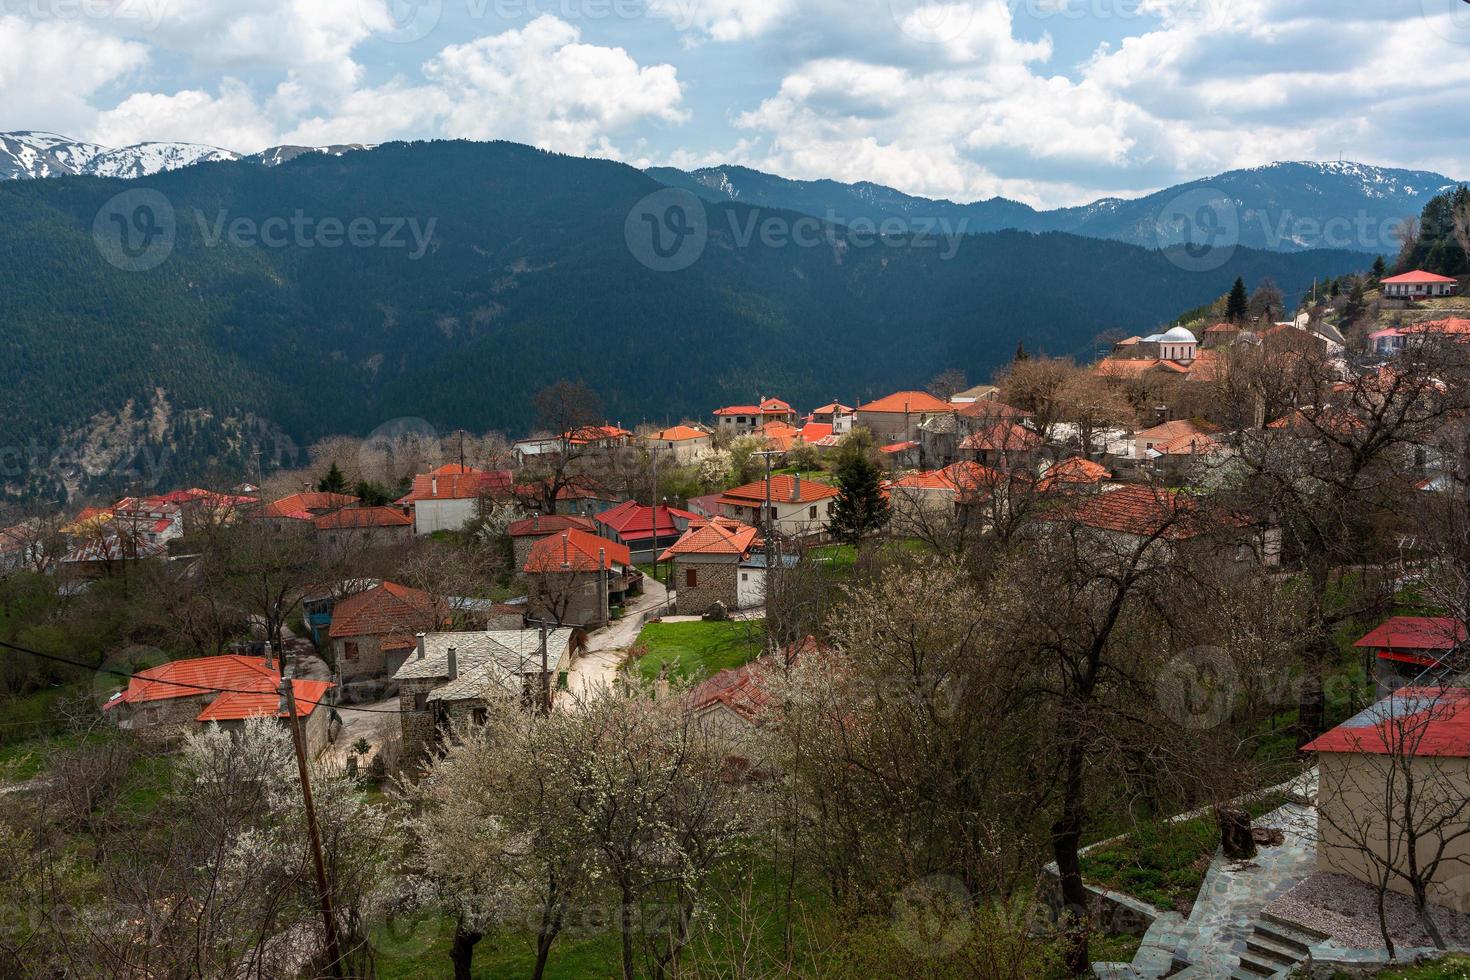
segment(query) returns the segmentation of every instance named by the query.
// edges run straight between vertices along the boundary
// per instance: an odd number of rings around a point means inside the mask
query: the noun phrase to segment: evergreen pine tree
[[[832,533],[841,541],[855,545],[868,535],[887,525],[890,515],[888,502],[882,493],[880,468],[862,448],[855,446],[838,461],[836,475],[839,492],[834,504],[833,513],[829,523]]]
[[[317,488],[318,492],[337,493],[347,493],[347,481],[337,464],[333,461],[327,473],[318,483]]]
[[[1371,279],[1375,284],[1381,281],[1384,277],[1386,273],[1386,264],[1382,254],[1376,257],[1371,270]]]
[[[1018,342],[1018,343],[1013,360],[1015,362],[1022,362],[1029,359],[1029,355],[1024,346],[1023,342]]]
[[[1226,319],[1231,322],[1239,323],[1244,321],[1247,314],[1248,298],[1243,278],[1237,277],[1227,299],[1226,312]]]
[[[1361,279],[1356,279],[1353,285],[1347,301],[1342,308],[1342,320],[1345,325],[1350,325],[1364,314],[1366,307],[1366,302],[1364,284]]]

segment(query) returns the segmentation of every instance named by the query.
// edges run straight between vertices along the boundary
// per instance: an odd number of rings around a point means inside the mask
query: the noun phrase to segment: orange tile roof
[[[468,475],[484,473],[484,471],[465,464],[451,462],[444,464],[429,472],[433,475],[443,476],[448,475]]]
[[[354,594],[335,605],[329,633],[330,637],[373,636],[412,633],[421,630],[432,630],[447,622],[442,603],[428,593],[392,582],[384,582],[374,588]]]
[[[815,443],[832,435],[832,423],[807,422],[800,431],[800,437],[803,442]]]
[[[963,439],[959,444],[959,449],[973,451],[1004,452],[1025,452],[1033,450],[1042,445],[1044,441],[1040,435],[1031,430],[1012,422],[999,421],[984,426]]]
[[[789,404],[778,398],[768,398],[763,400],[758,404],[726,406],[715,410],[713,414],[717,416],[734,415],[767,415],[794,414],[794,411]]]
[[[770,479],[770,498],[773,503],[809,503],[837,496],[838,492],[834,487],[808,479],[799,479],[799,497],[797,488],[798,478],[790,475],[773,475]],[[763,505],[766,498],[766,480],[761,480],[724,491],[720,496],[720,502],[738,506]]]
[[[631,565],[630,549],[626,546],[583,531],[569,529],[541,539],[533,547],[522,570],[529,574],[545,573],[586,572],[611,569],[617,566],[627,567]]]
[[[836,402],[832,402],[814,409],[809,413],[808,419],[817,415],[830,414],[840,414],[844,415],[853,413],[853,408]]]
[[[905,452],[920,446],[920,442],[910,440],[888,444],[880,447],[879,451],[886,454],[896,454]]]
[[[1110,477],[1108,469],[1097,462],[1074,456],[1063,460],[1049,467],[1039,482],[1038,487],[1044,490],[1053,488],[1059,485],[1075,486],[1096,484]]]
[[[596,442],[613,441],[632,436],[633,433],[614,425],[589,425],[564,433],[563,438],[571,445],[584,445]]]
[[[357,529],[381,527],[399,527],[412,526],[415,521],[396,508],[387,506],[374,506],[372,507],[350,507],[315,518],[313,524],[319,530],[342,529]]]
[[[308,514],[307,520],[322,513],[336,510],[359,503],[358,498],[345,494],[311,491],[307,491],[290,495],[267,504],[260,512],[262,517],[302,519],[302,513]]]
[[[670,427],[651,434],[648,438],[655,441],[680,442],[711,438],[708,432],[683,424]]]
[[[1095,529],[1143,537],[1154,536],[1168,540],[1186,540],[1205,530],[1205,516],[1196,499],[1180,492],[1145,485],[1129,484],[1086,497],[1076,504],[1046,519],[1070,520]]]
[[[576,529],[591,533],[596,531],[595,522],[590,518],[577,515],[554,515],[538,515],[513,522],[507,526],[507,533],[512,537],[541,537],[568,529]]]
[[[743,557],[760,543],[759,531],[755,528],[732,519],[717,517],[690,528],[672,545],[661,554],[659,560],[668,560],[680,555],[703,554],[722,554]]]
[[[227,692],[220,695],[202,710],[196,718],[198,722],[216,722],[248,719],[254,717],[289,718],[289,711],[280,710],[280,696],[277,686],[263,686],[261,690],[249,693]],[[309,716],[321,701],[326,691],[335,686],[331,681],[293,678],[291,682],[298,716]]]
[[[953,405],[927,392],[921,391],[900,391],[857,407],[857,412],[880,413],[905,413],[914,414],[943,412],[955,410]]]
[[[656,523],[658,535],[665,536],[681,532],[680,523],[698,519],[699,515],[689,511],[660,504],[655,508],[630,500],[595,515],[595,521],[612,529],[625,540],[653,537]]]
[[[461,474],[452,473],[441,475],[434,473],[415,475],[410,493],[400,499],[399,503],[414,503],[420,500],[436,500],[473,499],[483,496],[509,493],[513,476],[507,471],[477,471]]]
[[[981,488],[992,487],[1003,478],[999,472],[972,461],[959,461],[938,470],[913,472],[892,481],[890,485],[895,488],[922,490],[942,490],[952,492],[968,492]]]
[[[1014,420],[1030,419],[1034,417],[1034,413],[1007,404],[993,399],[978,399],[973,402],[962,404],[957,410],[958,414],[970,418],[988,418]]]
[[[183,697],[194,697],[209,693],[199,688],[223,688],[254,689],[263,679],[272,686],[279,683],[278,666],[267,668],[262,658],[236,655],[223,655],[173,661],[135,673],[130,679],[127,688],[117,700],[122,703],[137,704]]]
[[[1214,426],[1200,423],[1190,419],[1170,420],[1155,426],[1135,433],[1135,441],[1158,444],[1176,440],[1182,437],[1208,435],[1218,431]]]

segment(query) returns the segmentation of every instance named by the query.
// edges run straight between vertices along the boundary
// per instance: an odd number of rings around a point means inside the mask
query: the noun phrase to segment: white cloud
[[[144,45],[107,36],[81,20],[56,19],[33,23],[14,16],[0,16],[0,128],[20,129],[24,128],[63,132],[87,125],[95,113],[89,101],[100,89],[144,67],[148,61],[148,50]]]
[[[501,138],[528,142],[544,148],[569,153],[616,154],[609,138],[645,118],[677,123],[687,117],[680,106],[682,91],[673,65],[640,66],[624,49],[580,43],[580,31],[569,23],[544,14],[521,29],[446,48],[425,66],[426,77],[443,94],[448,106],[441,125],[445,136],[479,139]]]
[[[676,30],[687,33],[688,42],[705,39],[721,42],[734,42],[759,37],[774,29],[796,10],[796,0],[650,0],[647,9],[648,15],[669,20]]]

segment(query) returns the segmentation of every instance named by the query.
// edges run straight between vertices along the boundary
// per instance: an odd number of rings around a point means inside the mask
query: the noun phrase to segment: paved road
[[[622,618],[590,634],[586,653],[576,659],[568,672],[568,690],[561,695],[563,699],[574,701],[578,698],[588,696],[600,687],[611,686],[628,648],[632,646],[643,626],[645,614],[664,604],[668,595],[664,586],[647,575],[644,580],[644,594],[625,607]]]

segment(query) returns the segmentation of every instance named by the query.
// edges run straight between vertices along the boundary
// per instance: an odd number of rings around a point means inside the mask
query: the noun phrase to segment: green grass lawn
[[[670,672],[676,676],[691,677],[708,676],[721,670],[743,664],[757,656],[764,647],[765,634],[764,621],[700,622],[650,623],[640,633],[637,644],[648,651],[637,661],[637,670],[646,679],[655,679],[665,663],[671,663]]]
[[[1149,822],[1138,825],[1126,837],[1088,852],[1082,856],[1082,873],[1087,882],[1129,895],[1162,909],[1187,913],[1197,895],[1220,841],[1218,826],[1212,812],[1193,819],[1175,822]],[[1244,806],[1253,818],[1277,809],[1284,801],[1274,794]]]
[[[1390,969],[1377,974],[1378,980],[1470,980],[1470,957],[1459,955],[1450,955],[1414,967]]]

